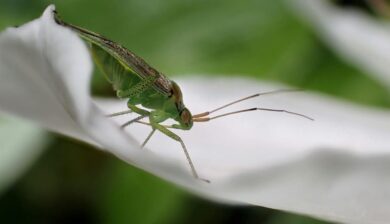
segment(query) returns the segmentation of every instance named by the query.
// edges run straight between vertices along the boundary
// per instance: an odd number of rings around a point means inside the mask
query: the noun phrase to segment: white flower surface
[[[373,76],[390,90],[390,70],[387,68],[390,60],[390,23],[385,20],[376,19],[362,11],[350,8],[346,9],[341,9],[334,5],[328,0],[295,0],[291,1],[285,1],[310,23],[319,33],[321,38],[338,54],[349,63]]]
[[[289,110],[305,114],[315,118],[314,122],[288,114],[257,111],[219,119],[206,123],[196,123],[190,131],[177,131],[186,144],[200,176],[211,180],[210,185],[192,177],[180,144],[158,132],[143,150],[138,146],[151,129],[140,124],[135,124],[124,131],[118,126],[135,115],[108,118],[103,115],[126,109],[126,102],[115,100],[92,100],[88,90],[92,64],[87,49],[77,35],[55,23],[52,12],[54,5],[46,9],[42,17],[18,28],[11,28],[0,34],[0,110],[32,120],[52,130],[90,143],[115,155],[122,160],[181,186],[203,197],[236,204],[251,204],[305,214],[334,221],[354,223],[388,223],[390,219],[390,179],[388,172],[390,165],[390,111],[361,107],[309,92],[273,95],[251,100],[235,106],[225,111],[253,107],[263,107]],[[189,78],[177,80],[183,91],[186,105],[194,113],[210,110],[235,99],[255,93],[287,87],[239,78],[202,78]]]

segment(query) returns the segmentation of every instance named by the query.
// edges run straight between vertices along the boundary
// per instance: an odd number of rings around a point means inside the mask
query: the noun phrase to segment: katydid
[[[127,106],[129,110],[107,115],[111,117],[123,115],[134,112],[139,116],[122,125],[122,128],[134,123],[138,123],[149,125],[152,130],[145,140],[141,145],[142,149],[157,130],[181,144],[192,173],[195,178],[208,182],[208,180],[200,178],[192,161],[189,153],[182,139],[169,129],[173,129],[190,130],[193,126],[193,122],[206,122],[215,119],[239,113],[254,111],[270,111],[281,112],[299,116],[313,121],[313,119],[305,115],[285,110],[262,108],[257,107],[226,113],[212,117],[210,115],[216,112],[239,102],[264,95],[292,91],[298,91],[288,89],[259,93],[239,99],[210,111],[192,115],[189,109],[185,107],[181,90],[179,86],[173,81],[169,79],[162,73],[153,68],[149,65],[141,58],[123,46],[100,35],[85,29],[65,22],[60,19],[56,11],[54,11],[55,17],[55,21],[60,25],[69,28],[74,31],[89,44],[90,50],[95,63],[105,76],[107,80],[111,83],[119,98],[128,98]],[[172,125],[165,125],[161,123],[169,119],[173,119],[176,123]],[[149,122],[142,121],[143,118],[148,118]]]

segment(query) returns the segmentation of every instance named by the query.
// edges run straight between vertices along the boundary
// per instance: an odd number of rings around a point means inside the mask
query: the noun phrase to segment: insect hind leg
[[[154,123],[152,119],[149,121],[153,128],[158,130],[167,136],[171,138],[176,141],[180,142],[181,145],[186,157],[188,163],[191,169],[192,174],[194,177],[195,178],[201,180],[205,182],[210,183],[210,181],[206,179],[200,178],[198,174],[192,161],[188,151],[182,139],[177,135],[163,126],[155,122]]]
[[[144,147],[150,139],[155,132],[157,130],[154,128],[152,128],[152,130],[144,141],[141,146],[141,148],[145,148]]]

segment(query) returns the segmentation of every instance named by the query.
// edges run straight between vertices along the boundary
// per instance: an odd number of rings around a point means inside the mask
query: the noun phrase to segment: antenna
[[[298,113],[282,109],[278,109],[262,108],[248,108],[250,109],[239,110],[231,112],[226,113],[212,117],[198,117],[193,119],[194,122],[208,122],[208,121],[223,117],[236,114],[248,112],[253,111],[257,111],[259,110],[264,111],[279,112],[286,113],[302,117],[312,121],[314,121],[314,119],[308,116]]]
[[[244,101],[261,96],[266,95],[276,94],[280,93],[291,92],[303,91],[299,89],[281,89],[279,90],[271,91],[254,94],[240,99],[234,101],[219,107],[213,110],[193,115],[193,118],[197,118],[204,117],[215,112],[223,109],[230,106],[238,103]]]
[[[213,110],[193,115],[193,121],[196,122],[208,122],[208,121],[223,117],[232,115],[242,113],[253,111],[265,111],[278,112],[290,114],[302,117],[312,121],[314,121],[314,119],[310,117],[303,114],[298,113],[282,109],[260,108],[256,107],[247,109],[239,110],[226,113],[212,117],[206,117],[209,115],[215,112],[223,109],[235,104],[257,97],[265,95],[277,94],[279,93],[292,92],[301,91],[303,90],[295,89],[281,89],[279,90],[259,93],[255,94],[242,98],[221,106]]]

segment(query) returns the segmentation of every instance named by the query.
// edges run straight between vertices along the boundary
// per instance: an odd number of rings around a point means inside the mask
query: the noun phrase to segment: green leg
[[[139,108],[133,105],[128,103],[128,106],[130,110],[131,111],[141,115],[129,121],[122,125],[121,124],[121,128],[124,128],[130,125],[135,122],[140,120],[145,117],[149,116],[150,112],[146,110]]]
[[[146,79],[139,83],[131,89],[124,91],[119,90],[117,91],[117,95],[121,98],[129,97],[129,98],[137,95],[141,93],[150,87],[152,81],[157,80],[155,79],[157,78],[153,77],[152,78]],[[127,106],[131,110],[116,113],[108,115],[108,117],[112,117],[122,115],[129,113],[134,112],[140,115],[140,116],[134,119],[127,122],[121,126],[123,128],[145,117],[149,116],[150,112],[146,110],[139,108],[136,106],[128,102]]]
[[[154,128],[152,128],[152,130],[143,143],[142,142],[141,148],[145,148],[144,147],[150,139],[155,132],[157,130]]]
[[[127,105],[130,110],[140,115],[144,115],[149,116],[150,114],[150,112],[146,110],[140,108],[136,106],[129,103]]]
[[[128,126],[135,122],[136,122],[148,116],[146,115],[141,115],[127,122],[122,125],[121,126],[122,130],[123,129]]]
[[[129,89],[124,91],[118,90],[117,93],[118,97],[123,98],[129,98],[134,97],[138,95],[147,89],[151,87],[150,86],[157,78],[158,77],[150,76],[152,77],[143,80],[133,87]],[[137,107],[129,102],[128,103],[127,105],[130,110],[128,110],[136,113],[140,115],[140,116],[123,124],[122,127],[123,128],[135,122],[140,120],[145,117],[149,116],[150,112],[146,110]],[[114,116],[121,115],[125,113],[126,112],[118,112],[120,113],[115,113]]]
[[[181,142],[180,143],[185,154],[187,160],[191,169],[192,175],[197,179],[199,179],[209,183],[210,181],[205,179],[199,178],[199,177],[188,152],[186,147],[184,143],[180,137],[166,128],[159,124],[153,121],[151,117],[150,118],[150,122],[153,128],[158,130],[169,137],[179,142]]]
[[[127,111],[122,111],[106,115],[108,117],[114,117],[123,115],[127,114],[132,113],[132,110],[125,110]]]

